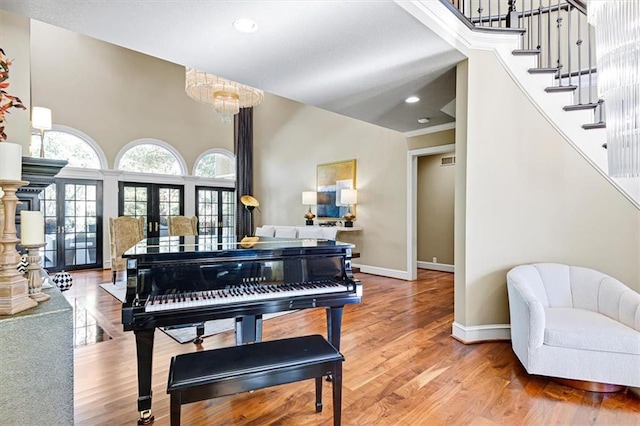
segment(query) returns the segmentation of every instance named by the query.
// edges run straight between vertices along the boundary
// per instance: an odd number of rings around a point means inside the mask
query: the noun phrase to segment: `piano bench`
[[[168,380],[167,392],[170,396],[170,415],[171,425],[180,425],[181,405],[208,399],[314,378],[316,389],[316,412],[322,412],[322,377],[330,374],[333,378],[332,385],[334,425],[339,426],[341,422],[342,370],[343,355],[324,338],[319,335],[311,335],[196,352],[174,356],[171,361]]]

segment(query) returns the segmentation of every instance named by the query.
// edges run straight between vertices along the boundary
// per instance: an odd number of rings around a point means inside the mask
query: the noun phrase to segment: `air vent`
[[[455,156],[450,156],[452,157],[443,157],[441,160],[441,166],[450,166],[455,165]]]

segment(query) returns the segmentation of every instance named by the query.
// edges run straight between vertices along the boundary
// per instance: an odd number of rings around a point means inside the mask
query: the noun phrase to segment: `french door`
[[[235,242],[235,190],[227,188],[219,188],[196,186],[196,210],[198,218],[198,229],[199,235],[206,235],[217,236],[218,243],[229,242]]]
[[[145,237],[150,238],[168,235],[168,220],[169,216],[176,216],[184,214],[184,191],[183,186],[178,185],[143,183],[125,182],[119,182],[119,193],[118,212],[120,216],[126,216],[143,217],[145,221]]]
[[[54,183],[47,188],[40,194],[41,206],[45,221],[45,241],[44,254],[42,262],[43,266],[51,272],[102,267],[102,234],[102,182],[97,180],[55,179]]]

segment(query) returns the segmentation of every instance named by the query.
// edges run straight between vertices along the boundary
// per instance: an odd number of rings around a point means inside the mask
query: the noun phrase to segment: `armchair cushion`
[[[257,227],[255,231],[255,236],[262,237],[274,237],[275,229],[274,227],[270,226],[263,226],[261,227]]]
[[[125,260],[121,257],[123,253],[144,238],[144,218],[138,218],[125,216],[114,218],[109,218],[110,245],[111,257],[111,268],[115,271],[126,269]]]
[[[284,227],[276,226],[275,229],[275,238],[297,238],[297,229],[294,227]]]
[[[547,308],[546,313],[546,321],[544,337],[544,344],[546,345],[593,351],[616,352],[640,355],[640,343],[639,334],[629,327],[603,315],[587,310],[568,308]]]
[[[322,238],[324,238],[322,229],[318,227],[310,227],[306,228],[299,228],[298,233],[298,238],[324,239]]]
[[[168,230],[170,236],[193,236],[198,235],[198,220],[197,216],[188,217],[184,216],[169,216],[168,221]]]

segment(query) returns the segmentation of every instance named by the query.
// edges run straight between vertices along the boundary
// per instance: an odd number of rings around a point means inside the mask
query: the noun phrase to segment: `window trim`
[[[152,138],[142,138],[130,142],[123,146],[115,157],[113,170],[128,173],[141,173],[139,172],[134,172],[126,170],[120,170],[119,165],[121,159],[127,152],[129,150],[137,146],[146,144],[151,145],[155,145],[167,150],[172,154],[177,161],[180,168],[180,173],[176,175],[166,175],[169,176],[183,176],[187,175],[187,165],[182,155],[170,144],[161,140]]]
[[[205,179],[226,180],[224,181],[235,182],[237,178],[234,173],[234,179],[225,179],[217,177],[205,176],[195,176],[196,169],[199,163],[205,156],[213,154],[219,154],[224,156],[230,159],[235,165],[237,160],[235,155],[231,152],[225,149],[219,148],[211,148],[201,153],[197,158],[194,164],[192,171],[192,176]]]
[[[66,133],[76,137],[88,144],[90,148],[94,150],[98,159],[100,165],[98,169],[92,168],[83,168],[73,167],[74,169],[91,171],[108,169],[108,163],[106,155],[98,143],[88,135],[81,131],[72,127],[57,124],[53,124],[51,129],[44,132],[55,131],[62,133]],[[45,159],[47,154],[45,150]]]

